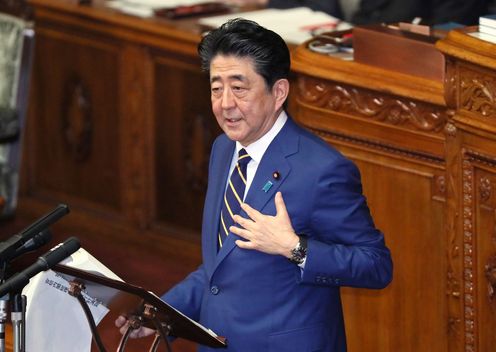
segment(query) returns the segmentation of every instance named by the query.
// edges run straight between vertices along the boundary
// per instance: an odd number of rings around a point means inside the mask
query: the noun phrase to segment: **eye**
[[[221,87],[213,86],[212,85],[211,90],[212,95],[216,96],[220,95],[222,90]]]
[[[246,90],[247,90],[246,87],[240,86],[232,86],[231,88],[233,92],[236,96],[239,96],[245,94]]]

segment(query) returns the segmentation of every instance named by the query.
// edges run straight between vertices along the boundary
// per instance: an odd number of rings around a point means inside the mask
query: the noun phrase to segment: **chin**
[[[245,137],[239,133],[233,131],[228,128],[224,128],[226,129],[223,129],[225,134],[229,137],[228,138],[234,141],[240,141]]]

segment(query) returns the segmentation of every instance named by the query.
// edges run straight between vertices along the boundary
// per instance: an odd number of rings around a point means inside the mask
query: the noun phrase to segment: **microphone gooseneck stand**
[[[9,294],[5,294],[4,296],[0,298],[0,352],[5,352],[5,326],[7,319],[7,309],[9,298]]]
[[[156,315],[156,308],[148,304],[143,304],[142,309],[141,315],[132,316],[128,318],[128,324],[127,328],[125,332],[122,336],[118,347],[117,352],[124,352],[127,342],[133,330],[139,329],[143,324],[145,318],[151,320],[154,325],[156,329],[156,333],[154,339],[150,348],[148,352],[156,352],[158,348],[160,341],[164,340],[167,352],[172,352],[172,350],[168,338],[171,330],[171,326],[164,324],[160,321]]]
[[[68,293],[72,296],[76,298],[80,304],[84,312],[89,324],[93,339],[97,346],[100,352],[106,352],[106,350],[99,334],[93,316],[89,307],[87,303],[82,295],[82,292],[85,288],[84,284],[74,280],[69,283],[70,287],[69,288]]]
[[[163,323],[157,318],[156,313],[157,312],[156,308],[148,304],[145,304],[143,313],[145,317],[146,317],[152,321],[157,331],[153,342],[150,348],[149,352],[156,352],[159,343],[161,339],[165,341],[167,352],[172,352],[172,350],[168,338],[171,330],[171,326]]]
[[[12,307],[11,318],[13,329],[13,352],[25,352],[25,327],[26,319],[25,321],[26,303],[27,300],[25,295],[21,295],[20,293],[16,293],[13,297],[12,303]]]
[[[18,273],[5,280],[5,273],[8,261],[0,257],[0,296],[3,297],[0,306],[0,352],[5,352],[5,325],[7,313],[7,302],[10,296],[13,296],[12,316],[14,339],[14,352],[25,352],[25,317],[26,297],[21,295],[22,289],[29,283],[30,279],[40,272],[50,269],[56,264],[70,255],[80,248],[79,240],[73,236],[63,243],[56,246],[39,258],[35,263]]]
[[[128,340],[132,331],[141,327],[142,323],[142,317],[138,316],[130,316],[132,317],[128,317],[127,326],[127,328],[125,332],[122,336],[119,343],[117,350],[117,352],[123,352],[125,349]]]
[[[150,305],[146,304],[142,307],[142,315],[129,318],[127,329],[121,338],[117,351],[119,352],[123,352],[132,331],[141,327],[145,318],[146,318],[152,321],[157,330],[155,337],[151,346],[148,352],[156,352],[158,348],[161,339],[165,341],[167,350],[168,352],[172,352],[167,336],[169,335],[170,330],[170,326],[162,324],[156,316],[156,309]],[[69,282],[70,287],[67,293],[76,298],[80,304],[84,312],[90,327],[93,339],[97,347],[100,352],[106,352],[95,322],[90,309],[82,294],[85,289],[85,285],[75,279]]]
[[[0,243],[0,286],[2,290],[0,301],[0,352],[5,352],[5,325],[7,320],[8,308],[8,303],[11,295],[14,295],[12,311],[12,317],[14,338],[13,343],[14,352],[23,352],[25,349],[25,316],[26,298],[19,293],[25,285],[29,282],[29,278],[22,280],[16,281],[16,287],[3,287],[9,283],[10,279],[6,281],[5,275],[7,267],[10,261],[16,257],[29,251],[36,249],[45,244],[51,239],[51,234],[48,228],[54,223],[69,212],[68,206],[64,204],[59,204],[54,210],[40,218],[19,233]]]
[[[5,326],[7,319],[8,309],[9,293],[5,293],[0,299],[0,352],[5,352]],[[0,284],[3,284],[5,280],[5,275],[7,266],[7,262],[1,259],[0,268]]]
[[[21,289],[17,292],[6,292],[0,299],[0,352],[6,352],[5,341],[6,336],[5,329],[9,308],[9,300],[11,303],[11,319],[13,331],[12,330],[13,338],[13,352],[25,352],[25,328],[26,296],[20,294]],[[5,283],[5,274],[7,266],[7,261],[2,260],[0,264],[0,284]]]

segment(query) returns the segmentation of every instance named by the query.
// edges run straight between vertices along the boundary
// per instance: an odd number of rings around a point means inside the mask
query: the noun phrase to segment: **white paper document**
[[[203,3],[207,0],[111,0],[106,2],[106,6],[112,8],[116,9],[124,13],[135,16],[140,17],[150,17],[154,16],[154,10],[159,8],[183,6],[189,6]]]
[[[40,273],[31,279],[29,284],[23,289],[23,294],[27,296],[26,327],[26,351],[33,352],[39,351],[62,352],[76,351],[81,352],[90,351],[92,337],[90,328],[84,312],[77,299],[68,294],[69,282],[60,275],[52,270],[48,270]],[[60,263],[79,269],[101,274],[116,280],[123,281],[81,247],[79,250]],[[90,309],[97,325],[108,312],[107,308],[95,299],[84,292],[82,294]]]
[[[299,44],[313,37],[316,33],[324,31],[345,30],[352,27],[351,23],[344,22],[337,18],[329,15],[323,12],[315,11],[305,7],[299,7],[290,9],[269,9],[247,12],[235,13],[211,17],[201,18],[198,23],[209,27],[216,28],[231,19],[240,17],[246,19],[254,21],[263,26],[277,33],[288,43]]]

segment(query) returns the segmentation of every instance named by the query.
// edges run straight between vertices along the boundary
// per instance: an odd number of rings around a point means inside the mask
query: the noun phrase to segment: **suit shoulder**
[[[227,135],[223,133],[219,135],[214,139],[213,146],[219,145],[220,146],[227,144],[231,141],[230,140],[227,136]]]
[[[231,142],[232,144],[232,141],[223,133],[216,137],[213,143],[212,142],[211,153],[212,153],[216,151],[217,150],[221,149],[228,147]]]
[[[318,161],[322,162],[326,160],[333,162],[345,161],[352,162],[344,156],[341,152],[318,136],[304,129],[302,129],[300,136],[299,150],[306,158],[320,160]]]

